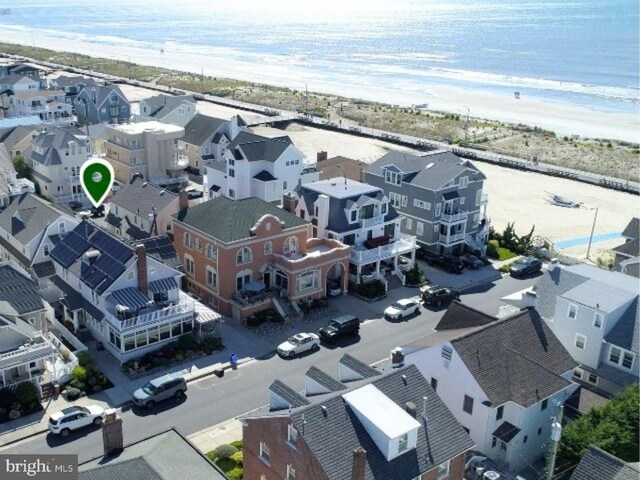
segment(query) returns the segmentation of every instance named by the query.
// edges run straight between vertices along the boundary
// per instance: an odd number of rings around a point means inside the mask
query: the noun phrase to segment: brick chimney
[[[297,200],[294,194],[290,192],[287,192],[287,193],[283,195],[283,201],[282,199],[283,209],[286,211],[295,215],[296,211]]]
[[[352,471],[351,480],[364,480],[365,476],[366,455],[366,451],[361,447],[357,447],[353,452]]]
[[[105,419],[102,426],[102,430],[104,454],[106,456],[112,454],[121,452],[124,448],[123,441],[123,431],[122,420],[115,409],[107,409]]]
[[[137,244],[135,248],[137,259],[138,286],[138,289],[145,297],[148,293],[147,261],[146,251],[143,244]]]
[[[181,189],[179,193],[179,211],[182,211],[188,209],[189,205],[189,200],[187,191],[185,189]]]

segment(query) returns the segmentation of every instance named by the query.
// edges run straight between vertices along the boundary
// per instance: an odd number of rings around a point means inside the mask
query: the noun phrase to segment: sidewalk
[[[242,440],[242,425],[240,421],[234,418],[223,422],[190,435],[186,438],[199,450],[205,454],[213,450],[220,445],[224,444],[228,444],[234,441]]]

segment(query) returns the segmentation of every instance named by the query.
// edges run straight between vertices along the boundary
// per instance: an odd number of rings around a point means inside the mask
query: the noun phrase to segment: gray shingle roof
[[[497,320],[496,318],[478,310],[472,308],[458,301],[453,301],[441,319],[434,329],[437,331],[469,328],[486,325]]]
[[[640,239],[636,239],[630,240],[612,249],[613,251],[624,255],[628,257],[636,257],[640,256]]]
[[[187,124],[185,127],[185,134],[180,140],[189,144],[199,146],[203,144],[211,136],[216,133],[219,128],[227,122],[226,120],[213,117],[202,114],[196,114]]]
[[[228,149],[236,153],[241,152],[243,157],[250,161],[263,161],[275,162],[292,143],[289,137],[285,137],[269,138],[245,131],[241,131],[228,146]]]
[[[32,266],[36,275],[39,278],[49,277],[55,274],[55,268],[53,264],[50,260],[45,261],[37,263]]]
[[[26,78],[28,79],[35,80],[30,77],[29,76],[17,73],[12,73],[8,75],[3,77],[0,77],[0,84],[7,85],[14,85],[18,82]]]
[[[636,239],[640,238],[640,218],[634,217],[625,228],[622,233],[622,236],[629,238]]]
[[[56,221],[62,214],[52,206],[30,194],[24,194],[18,197],[15,197],[11,203],[5,210],[0,213],[0,226],[12,235],[25,246],[28,243],[41,233],[44,227]]]
[[[379,376],[380,372],[374,368],[359,360],[347,353],[345,353],[339,361],[340,364],[345,366],[365,378],[369,378]]]
[[[0,313],[6,313],[15,315],[19,315],[43,309],[44,305],[35,283],[16,271],[8,265],[2,265],[0,268]]]
[[[138,178],[131,183],[123,184],[119,190],[113,194],[110,201],[112,205],[116,205],[129,212],[142,217],[146,217],[150,214],[154,213],[154,207],[156,213],[160,213],[179,197],[176,194]]]
[[[17,259],[24,267],[28,269],[31,263],[31,259],[30,259],[19,250],[16,248],[8,241],[4,238],[0,236],[0,245],[7,251]]]
[[[219,240],[226,243],[232,242],[250,237],[250,229],[254,227],[259,219],[267,214],[275,215],[284,224],[283,229],[288,229],[308,225],[306,221],[269,203],[257,198],[252,197],[240,200],[233,200],[226,197],[218,197],[189,208],[173,216],[179,221]]]
[[[68,87],[77,86],[81,84],[87,86],[92,85],[96,85],[95,79],[81,76],[77,76],[60,76],[56,78],[51,80],[51,82],[56,84],[59,88],[63,88]]]
[[[306,376],[333,392],[339,391],[347,388],[347,386],[329,375],[325,372],[314,366],[311,366],[307,372]]]
[[[534,290],[537,296],[537,303],[536,308],[541,315],[546,318],[553,318],[555,312],[556,298],[566,292],[587,281],[587,277],[570,272],[562,268],[558,268],[547,272],[534,286]]]
[[[58,276],[54,275],[51,280],[65,295],[62,301],[66,305],[69,310],[74,311],[81,309],[85,310],[88,313],[96,320],[102,320],[105,313],[92,303],[87,300],[79,293]]]
[[[0,140],[4,145],[8,151],[11,151],[16,145],[32,135],[39,130],[31,126],[24,126],[20,125],[11,129],[7,132],[4,135]]]
[[[344,480],[346,472],[351,472],[353,450],[360,446],[366,450],[365,480],[394,479],[412,479],[473,447],[473,442],[413,364],[383,376],[374,378],[370,383],[403,409],[408,401],[422,407],[423,397],[427,397],[427,420],[416,418],[422,424],[418,431],[417,447],[388,462],[353,411],[343,399],[340,391],[318,402],[292,411],[291,420],[330,480]]]
[[[552,395],[571,383],[559,376],[574,368],[577,364],[535,310],[528,309],[488,325],[462,337],[451,341],[455,350],[494,406],[502,405],[508,401],[512,401],[526,408]]]
[[[464,172],[468,173],[469,181],[486,179],[485,175],[478,170],[472,163],[461,159],[451,152],[437,152],[420,157],[406,153],[395,151],[390,151],[366,168],[364,172],[384,176],[384,167],[394,165],[405,174],[403,182],[408,183],[432,190],[437,190],[459,175]]]
[[[125,446],[123,451],[113,456],[99,457],[79,465],[79,479],[84,480],[120,480],[124,479],[149,480],[173,480],[177,478],[183,478],[191,480],[227,480],[222,472],[202,454],[195,449],[191,444],[174,430],[171,430],[130,445]]]
[[[74,127],[70,129],[66,128],[56,127],[38,135],[33,140],[32,145],[24,154],[32,159],[32,160],[47,166],[63,164],[58,150],[67,149],[69,142],[75,141],[79,146],[84,146],[85,138],[81,131]],[[34,147],[42,148],[45,153],[37,153]]]
[[[595,446],[591,445],[572,474],[571,480],[638,480],[640,472],[636,466],[632,466],[624,462],[620,459]]]
[[[585,385],[581,385],[565,402],[565,406],[575,410],[581,414],[585,414],[587,413],[596,406],[601,406],[605,404],[609,401],[608,397],[604,396],[604,392],[597,392],[592,390]]]
[[[265,182],[276,180],[276,179],[271,173],[266,170],[263,170],[256,175],[252,178]]]
[[[581,368],[589,372],[592,372],[601,377],[606,379],[610,382],[622,387],[632,384],[638,384],[638,376],[632,373],[613,366],[608,363],[600,362],[597,368],[594,369],[586,365],[581,365]]]
[[[616,324],[610,329],[609,333],[605,336],[605,340],[610,343],[633,352],[640,353],[640,306],[639,297],[637,296],[623,314]]]
[[[274,393],[280,397],[289,404],[291,408],[296,408],[304,406],[310,404],[309,400],[305,397],[281,381],[277,379],[270,385],[269,390]]]

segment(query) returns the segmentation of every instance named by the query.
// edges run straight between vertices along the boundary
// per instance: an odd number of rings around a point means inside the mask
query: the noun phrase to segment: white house
[[[144,245],[131,246],[84,220],[59,243],[50,254],[55,266],[54,282],[62,292],[65,319],[72,322],[76,331],[88,328],[95,339],[104,343],[108,351],[122,363],[156,349],[184,334],[190,333],[194,329],[195,311],[195,302],[180,290],[179,285],[183,274],[146,253]]]
[[[73,106],[65,102],[65,92],[61,90],[40,90],[29,89],[9,94],[1,94],[0,99],[4,112],[5,117],[10,118],[15,117],[38,116],[44,124],[59,125],[74,125],[78,119],[73,112]]]
[[[180,126],[184,128],[197,113],[195,98],[191,95],[179,95],[173,96],[162,94],[140,100],[139,107],[139,115],[142,120],[154,120]]]
[[[497,320],[455,302],[446,314],[483,326],[439,332],[419,339],[403,347],[406,363],[414,364],[431,383],[432,387],[467,431],[481,452],[512,470],[517,471],[541,458],[550,439],[552,418],[558,414],[559,407],[579,387],[570,380],[576,363],[534,309],[527,309],[507,318]],[[476,317],[485,317],[476,321]]]
[[[389,287],[404,283],[404,270],[415,262],[416,237],[400,233],[401,217],[381,188],[340,177],[300,185],[295,188],[295,197],[285,195],[284,208],[295,211],[296,215],[311,222],[314,226],[314,237],[334,239],[351,246],[350,261],[350,282],[357,285],[362,277],[365,282],[376,278]],[[406,256],[405,264],[401,262],[401,256]]]
[[[501,300],[512,307],[535,306],[548,326],[581,367],[575,369],[574,379],[585,385],[612,394],[617,393],[627,385],[638,382],[639,370],[638,360],[640,337],[640,310],[639,301],[640,283],[637,278],[617,272],[607,271],[594,266],[582,264],[568,267],[553,266],[532,288]]]
[[[307,165],[304,154],[297,148],[287,136],[268,138],[245,131],[240,131],[226,147],[221,159],[207,164],[204,191],[208,198],[214,198],[221,195],[234,199],[242,199],[250,197],[256,197],[271,203],[280,203],[284,193],[292,191],[300,183],[304,184],[318,180],[319,175],[314,166]]]

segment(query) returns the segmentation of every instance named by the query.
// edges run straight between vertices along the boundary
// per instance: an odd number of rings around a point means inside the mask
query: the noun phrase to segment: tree
[[[16,171],[18,178],[28,178],[29,170],[26,162],[26,158],[22,155],[18,155],[13,158],[13,165]]]
[[[17,386],[16,393],[16,400],[22,405],[28,405],[36,401],[38,397],[38,390],[36,386],[31,382],[22,382]]]
[[[590,445],[594,445],[626,462],[639,462],[639,434],[638,425],[640,421],[639,409],[640,405],[640,388],[636,385],[631,385],[603,406],[595,407],[588,413],[572,423],[564,427],[558,449],[555,474],[560,478],[568,478]]]

